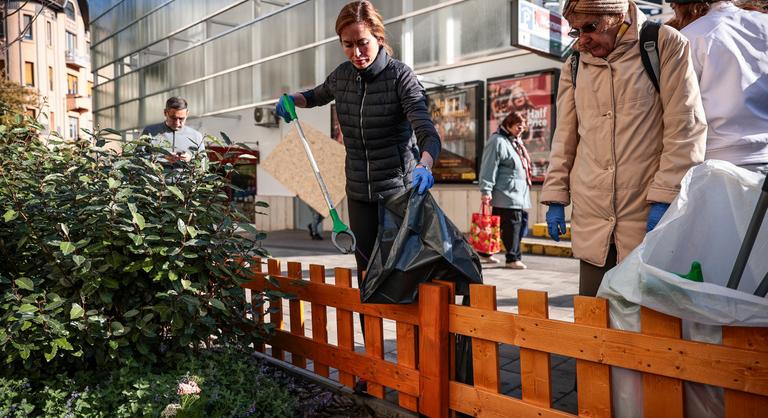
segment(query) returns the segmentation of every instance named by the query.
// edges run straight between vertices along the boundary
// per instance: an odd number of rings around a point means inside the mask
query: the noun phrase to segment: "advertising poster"
[[[574,40],[567,35],[570,29],[568,22],[555,11],[534,4],[525,0],[513,0],[512,5],[512,30],[511,37],[512,45],[556,58],[563,58],[569,50]]]
[[[555,86],[558,79],[558,70],[553,69],[491,79],[489,79],[487,87],[488,113],[488,132],[489,136],[497,130],[501,121],[512,111],[522,111],[526,112],[529,129],[523,135],[523,140],[533,162],[533,182],[542,183],[547,170],[551,139],[554,132],[555,116],[555,103],[556,97]]]
[[[432,170],[436,181],[441,182],[473,182],[477,180],[478,174],[479,156],[482,151],[483,142],[482,138],[483,132],[482,96],[483,86],[482,80],[454,85],[427,89],[428,106],[434,123],[442,142],[442,148],[439,159]]]

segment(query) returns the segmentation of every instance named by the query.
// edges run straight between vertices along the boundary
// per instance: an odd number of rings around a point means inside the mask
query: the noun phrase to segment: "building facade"
[[[235,0],[91,0],[92,51],[95,123],[103,127],[113,127],[134,138],[145,125],[162,121],[164,101],[170,96],[182,96],[190,102],[190,125],[202,132],[217,135],[223,131],[235,141],[258,145],[262,158],[267,158],[288,131],[289,127],[262,119],[281,94],[315,86],[345,59],[334,30],[336,15],[347,0],[295,0],[291,1]],[[517,74],[561,68],[562,60],[512,46],[512,35],[517,29],[510,0],[373,0],[384,18],[389,42],[394,48],[394,56],[414,68],[426,88],[481,81]],[[299,227],[308,223],[309,212],[293,193],[267,173],[258,170],[258,196],[273,206],[269,217],[256,217],[257,226],[267,230]],[[480,195],[477,185],[470,183],[439,184],[432,190],[443,208],[460,228],[468,230],[470,213],[479,209]],[[330,132],[331,106],[298,111],[302,122]],[[531,214],[533,220],[542,219],[544,210],[535,204]],[[483,123],[478,139],[481,143],[491,132]],[[545,4],[537,0],[538,5],[556,10],[561,6],[557,1]],[[480,102],[482,118],[487,119],[484,94]]]
[[[38,119],[51,131],[58,131],[64,138],[73,139],[83,135],[81,129],[92,129],[91,101],[93,84],[90,63],[90,42],[88,6],[87,1],[56,0],[52,1],[4,1],[0,20],[0,70],[6,79],[25,85],[38,91],[43,103],[41,110],[45,115]]]

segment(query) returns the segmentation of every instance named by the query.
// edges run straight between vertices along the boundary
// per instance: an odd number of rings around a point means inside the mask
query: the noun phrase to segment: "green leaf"
[[[222,303],[219,299],[213,298],[209,301],[210,305],[222,311],[227,311],[227,309],[223,302]]]
[[[54,340],[54,343],[60,348],[67,350],[73,350],[73,346],[70,344],[66,338],[59,338]]]
[[[187,226],[187,231],[189,234],[191,238],[195,238],[198,233],[197,229],[193,226]]]
[[[139,314],[140,312],[137,310],[133,309],[128,311],[123,315],[125,318],[130,318]]]
[[[108,178],[108,188],[111,189],[115,189],[120,186],[121,182],[117,180],[112,178]]]
[[[171,281],[179,280],[178,279],[178,274],[174,271],[170,270],[169,272],[168,270],[168,276]]]
[[[29,278],[25,277],[21,277],[23,278],[16,279],[15,282],[16,284],[19,288],[27,290],[32,291],[34,290],[34,286],[33,281]]]
[[[191,286],[191,281],[186,279],[183,279],[181,280],[182,288],[185,289],[185,290],[190,288]]]
[[[125,333],[125,329],[123,325],[119,322],[117,321],[113,321],[110,326],[113,334],[114,335],[118,335],[116,336],[122,335]]]
[[[58,225],[65,237],[69,237],[69,229],[66,224],[63,223],[59,223]]]
[[[46,361],[50,362],[56,355],[58,351],[58,347],[56,345],[52,345],[51,350],[52,351],[48,353],[44,353],[44,358],[45,356]]]
[[[110,348],[113,350],[117,350],[117,349],[119,346],[118,342],[114,340],[110,340],[109,343]]]
[[[8,222],[17,218],[18,216],[17,212],[12,209],[10,209],[6,211],[3,216],[5,222]]]
[[[84,257],[80,255],[74,255],[72,258],[76,265],[79,266],[86,260],[85,257]]]
[[[252,233],[257,235],[258,231],[252,224],[243,222],[237,222],[238,226],[247,232]]]
[[[184,196],[180,190],[175,186],[167,186],[168,190],[172,192],[178,199],[183,201],[184,200]]]
[[[182,236],[186,235],[187,231],[185,222],[180,218],[178,218],[177,221],[177,229],[181,232]]]
[[[76,250],[76,248],[74,244],[68,241],[62,241],[59,246],[62,252],[65,256],[70,254]]]
[[[84,313],[84,309],[78,304],[77,303],[73,303],[70,312],[70,319],[77,319],[83,317]]]
[[[31,304],[27,303],[25,303],[20,306],[18,310],[18,313],[24,314],[25,313],[30,313],[38,311],[37,307]]]
[[[229,137],[225,132],[221,131],[220,130],[220,135],[227,145],[231,145],[232,143],[231,139]]]
[[[139,213],[134,213],[133,216],[133,222],[138,226],[139,230],[143,230],[145,227],[145,218]]]

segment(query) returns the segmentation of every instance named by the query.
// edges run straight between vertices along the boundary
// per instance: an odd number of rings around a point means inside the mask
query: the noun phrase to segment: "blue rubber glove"
[[[424,192],[432,187],[434,183],[434,179],[432,174],[430,170],[423,166],[417,166],[413,172],[412,185],[414,188],[418,187],[417,192],[422,195]]]
[[[282,97],[277,103],[275,111],[276,111],[277,116],[281,117],[286,123],[290,123],[293,119],[288,111],[283,104]],[[295,108],[294,98],[290,95],[286,95],[287,98]]]
[[[651,205],[647,220],[647,232],[652,231],[656,226],[670,205],[667,203],[655,202],[651,204]]]
[[[564,205],[557,203],[551,203],[546,214],[546,219],[549,235],[554,241],[559,242],[560,240],[560,236],[567,232],[565,220]]]

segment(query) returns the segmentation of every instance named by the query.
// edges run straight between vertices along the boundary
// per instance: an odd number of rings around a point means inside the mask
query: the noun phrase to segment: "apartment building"
[[[92,129],[91,99],[93,84],[90,61],[90,41],[88,7],[88,1],[58,0],[30,1],[3,1],[0,6],[0,70],[5,78],[37,90],[44,104],[40,110],[44,115],[38,119],[51,131],[56,130],[65,138],[73,139],[83,135],[81,128]]]

